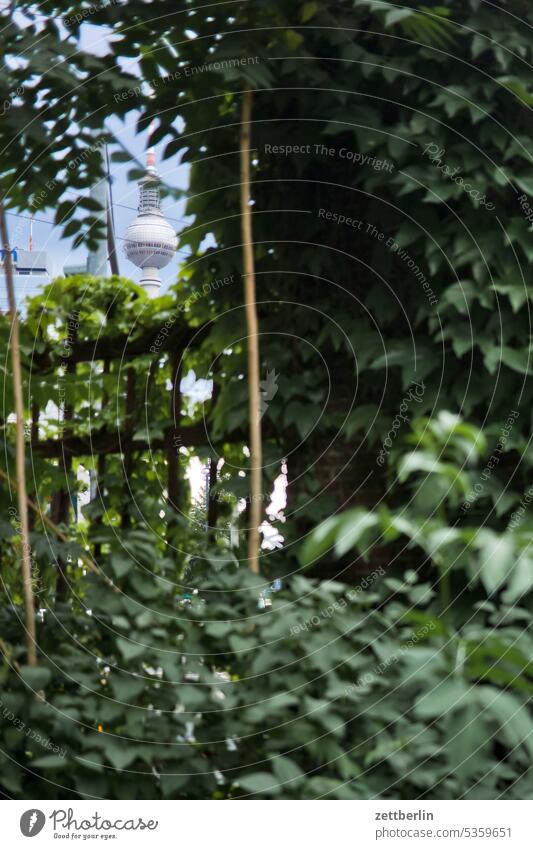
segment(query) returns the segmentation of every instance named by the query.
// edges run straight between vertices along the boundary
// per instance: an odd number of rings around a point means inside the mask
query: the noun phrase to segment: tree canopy
[[[7,797],[48,798],[531,798],[531,594],[533,583],[531,490],[531,288],[527,275],[532,253],[530,111],[533,99],[529,10],[524,0],[399,6],[378,0],[223,2],[200,7],[190,2],[84,4],[44,0],[38,14],[25,1],[0,12],[9,40],[4,42],[1,194],[7,211],[52,207],[65,236],[94,243],[98,210],[87,191],[102,174],[101,145],[109,143],[113,161],[139,167],[107,119],[135,114],[139,132],[154,122],[150,140],[169,162],[190,164],[185,225],[178,235],[184,259],[177,281],[163,297],[153,300],[123,277],[58,279],[28,305],[21,329],[33,584],[36,603],[38,665],[26,664],[10,366],[3,361],[0,575],[7,600],[0,609],[2,712],[0,787]],[[244,92],[251,92],[251,203],[263,404],[262,516],[282,471],[288,478],[286,507],[272,519],[284,546],[261,551],[259,576],[246,570],[250,509],[249,394],[239,153]],[[205,509],[192,501],[186,470],[193,456],[211,467]],[[79,48],[80,29],[86,22],[110,28],[109,53],[99,57]],[[190,370],[215,384],[212,399],[203,404],[185,404],[180,382]],[[8,349],[13,321],[1,316],[0,333]],[[88,503],[75,515],[76,495],[83,489]]]

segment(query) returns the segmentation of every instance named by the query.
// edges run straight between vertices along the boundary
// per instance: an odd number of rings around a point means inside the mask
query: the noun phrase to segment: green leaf
[[[285,33],[285,40],[289,49],[294,50],[299,49],[303,42],[304,38],[302,34],[291,29],[286,29],[284,35]]]
[[[20,674],[23,680],[32,690],[37,691],[44,689],[52,677],[50,669],[43,667],[32,667],[24,665],[20,669]]]
[[[119,636],[117,640],[117,646],[123,657],[127,661],[137,658],[146,653],[146,646],[136,644]]]
[[[389,12],[385,15],[384,22],[386,27],[391,26],[401,21],[414,15],[416,10],[410,9],[403,8],[405,9],[395,9]]]
[[[300,782],[305,776],[305,775],[297,764],[292,760],[284,756],[273,757],[271,762],[274,773],[280,783],[294,785]]]
[[[259,795],[272,794],[278,789],[279,782],[273,774],[264,772],[257,772],[244,777],[239,777],[238,782],[241,788],[247,792]]]
[[[335,553],[337,557],[341,557],[348,551],[355,546],[360,549],[364,547],[364,541],[366,532],[371,529],[376,527],[380,524],[378,516],[361,508],[347,512],[336,528]]]
[[[315,16],[319,9],[319,4],[316,2],[307,2],[303,4],[301,15],[301,19],[303,23],[305,23]]]
[[[56,769],[65,768],[66,765],[65,758],[58,755],[47,755],[31,761],[32,766],[39,769]]]
[[[136,759],[138,755],[137,747],[133,746],[130,741],[124,741],[121,745],[115,741],[111,741],[104,747],[105,755],[109,763],[117,769],[121,771],[132,764]]]
[[[110,560],[112,569],[117,578],[122,578],[135,564],[131,560],[131,559],[120,553],[111,554]]]
[[[506,604],[512,604],[517,603],[518,599],[530,592],[533,588],[533,560],[528,550],[520,553],[512,569],[507,588],[501,596]]]
[[[529,759],[533,758],[533,736],[531,732],[533,725],[532,716],[523,703],[513,694],[487,686],[478,687],[478,697],[488,713],[498,724],[504,738],[510,747],[523,746]]]
[[[187,774],[177,774],[173,775],[169,774],[163,774],[161,777],[161,786],[164,798],[174,798],[176,793],[183,790],[190,782],[190,776]]]
[[[120,673],[114,672],[110,680],[112,689],[115,696],[118,700],[127,704],[134,704],[148,682],[140,678],[133,676],[128,676],[120,675]]]
[[[479,568],[481,579],[488,593],[492,593],[499,589],[506,579],[510,575],[516,560],[514,544],[511,535],[499,535],[485,528],[481,535],[480,558]]]
[[[338,525],[341,520],[340,516],[332,516],[327,519],[313,532],[304,545],[300,557],[302,565],[308,565],[312,562],[317,559],[332,548],[336,537],[336,532]]]

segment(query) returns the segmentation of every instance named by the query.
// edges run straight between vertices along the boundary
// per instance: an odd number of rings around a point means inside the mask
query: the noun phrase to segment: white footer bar
[[[521,849],[531,846],[533,801],[427,801],[237,801],[229,803],[202,801],[44,801],[4,801],[2,805],[2,845],[7,847],[30,846],[35,848],[76,844],[97,846],[173,848],[185,845],[222,849],[283,849],[290,846],[329,849],[335,840],[349,849],[366,849],[371,846],[399,849],[453,847]]]

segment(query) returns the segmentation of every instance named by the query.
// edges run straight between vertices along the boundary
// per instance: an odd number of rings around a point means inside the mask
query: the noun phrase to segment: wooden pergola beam
[[[131,333],[111,335],[103,335],[93,340],[77,340],[69,350],[68,363],[91,362],[101,360],[113,359],[126,360],[149,353],[162,353],[170,349],[183,351],[188,347],[198,347],[208,333],[208,323],[198,328],[192,328],[176,321],[169,327],[159,324],[147,329],[141,335],[132,337]],[[45,372],[52,370],[60,365],[64,355],[59,346],[57,352],[51,349],[41,353],[33,352],[31,361],[32,371]]]
[[[65,455],[74,456],[84,456],[106,454],[121,453],[127,448],[133,451],[154,450],[166,449],[175,444],[175,432],[174,428],[167,429],[164,438],[156,438],[148,440],[140,439],[133,439],[124,431],[109,432],[105,427],[85,436],[66,434],[57,439],[53,438],[30,442],[30,447],[32,452],[43,458],[59,458]],[[190,447],[201,446],[208,444],[208,436],[203,423],[194,426],[180,428],[178,446]]]

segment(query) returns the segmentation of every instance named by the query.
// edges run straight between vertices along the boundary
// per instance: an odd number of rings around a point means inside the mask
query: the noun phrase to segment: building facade
[[[45,286],[49,284],[51,279],[46,252],[25,250],[13,247],[11,254],[13,264],[15,297],[18,310],[23,314],[25,310],[25,302],[27,298],[39,294]],[[9,307],[5,282],[5,250],[0,250],[0,312],[4,313],[9,311]]]

